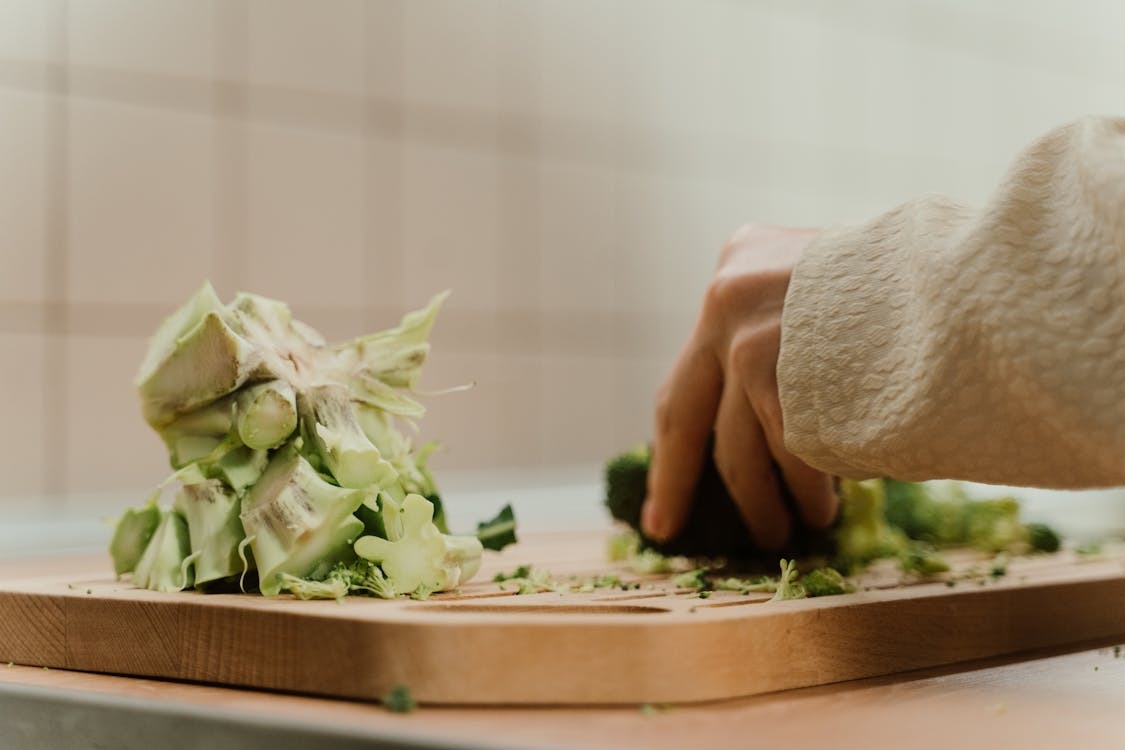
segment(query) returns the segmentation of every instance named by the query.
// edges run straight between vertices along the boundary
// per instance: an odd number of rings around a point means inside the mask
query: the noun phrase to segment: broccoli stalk
[[[283,380],[272,380],[246,388],[237,395],[237,431],[243,444],[252,449],[272,449],[284,442],[296,430],[298,419],[295,393],[291,384]]]
[[[363,531],[363,522],[352,515],[365,499],[364,491],[347,489],[327,483],[296,450],[291,447],[277,452],[260,479],[243,499],[240,517],[258,568],[261,591],[266,595],[274,595],[280,592],[282,582],[278,574],[285,573],[301,578],[317,578],[327,573],[335,563],[351,558],[351,545]]]
[[[185,479],[174,500],[173,509],[183,517],[187,526],[190,545],[189,559],[194,571],[194,580],[196,585],[229,577],[239,573],[243,568],[238,553],[238,547],[245,535],[239,518],[240,506],[238,495],[220,480],[206,478],[199,474]]]
[[[803,585],[798,581],[799,573],[795,560],[781,559],[780,564],[781,571],[776,590],[771,601],[807,598],[807,592]]]

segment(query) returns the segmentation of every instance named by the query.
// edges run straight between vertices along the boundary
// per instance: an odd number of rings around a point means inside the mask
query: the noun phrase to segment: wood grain
[[[601,561],[602,540],[598,537],[555,535],[530,540],[492,559],[477,583],[425,602],[350,598],[341,603],[239,595],[165,594],[134,589],[130,584],[84,573],[0,582],[0,661],[78,670],[176,679],[361,699],[378,699],[393,685],[405,683],[420,702],[435,704],[555,704],[588,705],[698,702],[817,685],[1090,640],[1125,637],[1125,574],[1120,560],[1082,561],[1067,554],[1011,561],[1008,575],[997,582],[898,586],[898,576],[886,567],[875,567],[861,582],[870,589],[840,597],[767,603],[766,597],[719,593],[704,601],[656,577],[642,580],[646,588],[626,591],[602,589],[589,594],[504,595],[490,579],[495,570],[531,561],[562,575],[605,572],[613,567]]]

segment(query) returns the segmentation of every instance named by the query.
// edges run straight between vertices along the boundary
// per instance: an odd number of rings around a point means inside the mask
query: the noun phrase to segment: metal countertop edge
[[[5,683],[0,685],[0,747],[4,750],[47,750],[51,748],[102,750],[106,748],[149,750],[154,747],[175,750],[238,748],[242,750],[297,750],[328,747],[338,750],[511,750],[527,745],[503,741],[485,744],[442,737],[426,737],[413,733],[362,730],[351,726],[339,727],[281,716],[266,716],[161,700],[153,700],[94,693],[81,690]],[[498,722],[497,733],[503,732]]]

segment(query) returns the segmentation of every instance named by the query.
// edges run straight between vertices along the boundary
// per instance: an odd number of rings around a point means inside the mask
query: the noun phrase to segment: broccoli
[[[853,588],[844,578],[838,570],[828,567],[823,567],[814,570],[803,576],[800,582],[809,597],[833,596],[851,592]]]
[[[505,505],[495,518],[479,523],[477,528],[476,537],[480,542],[484,549],[499,551],[509,545],[517,542],[515,518],[511,505]],[[435,504],[435,517],[437,514],[437,508]]]
[[[931,546],[922,542],[912,542],[899,556],[900,569],[906,574],[910,574],[925,578],[949,571],[950,567],[947,561]]]
[[[907,536],[899,529],[889,525],[884,512],[886,497],[882,479],[861,480],[841,480],[839,487],[841,502],[841,521],[836,532],[837,552],[837,567],[848,570],[855,570],[876,559],[896,556],[906,549],[908,542]]]
[[[151,538],[133,571],[134,582],[141,587],[166,592],[179,591],[192,585],[191,573],[185,562],[190,552],[187,524],[181,515],[173,511],[160,511],[160,520]]]
[[[161,522],[161,512],[155,496],[144,506],[137,509],[128,509],[117,522],[110,546],[110,552],[114,563],[115,573],[119,576],[133,571]]]
[[[426,462],[434,443],[417,450],[401,427],[424,415],[424,407],[411,397],[429,351],[427,339],[446,294],[435,295],[424,309],[406,314],[397,327],[334,345],[293,317],[284,302],[242,292],[225,306],[207,283],[190,300],[161,324],[145,355],[136,380],[144,417],[165,443],[175,473],[159,485],[146,507],[127,511],[118,523],[109,549],[118,575],[131,572],[136,586],[173,591],[190,586],[214,592],[255,580],[262,595],[288,591],[301,598],[337,598],[351,592],[388,598],[400,593],[420,598],[458,585],[477,572],[483,547],[497,550],[516,541],[514,512],[506,505],[496,518],[479,525],[476,536],[449,536],[441,499]],[[175,484],[176,492],[170,511],[160,505],[164,491]]]
[[[389,495],[383,494],[381,500],[388,538],[371,535],[359,538],[354,545],[355,552],[359,557],[379,564],[396,591],[410,593],[422,588],[439,591],[455,588],[463,581],[473,576],[479,568],[483,546],[476,537],[443,535],[433,523],[433,504],[420,495],[409,493],[399,506]],[[391,519],[388,523],[388,510]]]
[[[646,444],[610,459],[605,468],[606,504],[612,516],[638,532],[640,548],[653,550],[665,556],[706,557],[726,558],[739,561],[749,567],[763,568],[775,564],[777,552],[764,552],[756,546],[739,510],[711,458],[705,463],[695,490],[695,500],[681,532],[673,539],[666,542],[657,542],[640,534],[641,509],[647,490],[647,477],[653,451]],[[793,541],[783,552],[794,555],[823,554],[831,549],[831,533],[803,530],[793,536]]]
[[[671,581],[672,585],[677,588],[686,588],[701,591],[711,588],[711,584],[707,577],[710,569],[704,568],[699,568],[675,576]]]
[[[1028,542],[1033,552],[1052,553],[1057,552],[1061,546],[1061,539],[1057,532],[1045,524],[1037,523],[1027,524]]]
[[[1021,521],[1019,503],[1015,498],[1005,497],[983,500],[971,500],[959,483],[946,481],[917,484],[888,479],[884,481],[886,488],[888,522],[904,531],[910,538],[929,543],[938,547],[967,546],[993,553],[1004,551],[1017,554],[1027,551],[1053,552],[1058,550],[1060,542],[1058,533],[1043,524],[1024,525]]]
[[[781,572],[776,590],[771,600],[774,601],[805,598],[808,594],[803,585],[798,581],[799,573],[795,560],[781,559],[780,564]]]

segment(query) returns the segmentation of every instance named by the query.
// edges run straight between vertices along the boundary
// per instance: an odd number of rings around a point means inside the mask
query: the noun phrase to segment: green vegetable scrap
[[[293,317],[285,303],[243,292],[224,306],[210,285],[206,285],[159,327],[140,366],[137,382],[144,417],[165,443],[174,472],[142,507],[128,510],[117,523],[109,549],[117,575],[131,574],[136,586],[172,592],[193,586],[207,592],[255,582],[263,595],[289,593],[301,599],[340,599],[351,593],[389,599],[399,594],[420,598],[459,586],[477,572],[483,549],[498,550],[516,541],[514,513],[508,505],[471,535],[450,535],[438,489],[426,463],[436,444],[416,450],[407,429],[426,412],[413,393],[431,345],[426,341],[446,294],[436,295],[424,309],[406,314],[397,327],[334,345]],[[166,491],[175,495],[169,508],[160,503]]]
[[[838,570],[828,567],[822,567],[814,570],[802,577],[800,582],[809,597],[833,596],[852,592],[854,588],[843,576]]]
[[[944,481],[917,483],[888,479],[854,480],[842,479],[838,486],[842,512],[831,529],[816,531],[798,527],[782,554],[785,559],[799,559],[813,565],[829,560],[835,573],[856,573],[877,559],[896,558],[904,574],[925,578],[936,576],[950,569],[940,550],[950,547],[971,547],[990,553],[1021,554],[1056,551],[1061,547],[1058,533],[1043,524],[1023,524],[1018,502],[1010,497],[973,501],[958,482]],[[609,559],[628,562],[634,570],[647,554],[658,564],[669,555],[683,555],[680,566],[708,568],[703,579],[717,590],[750,591],[774,591],[780,586],[768,579],[719,578],[713,571],[728,565],[749,572],[763,571],[778,557],[757,548],[712,460],[705,464],[694,494],[690,515],[676,539],[659,543],[645,537],[640,529],[641,508],[647,492],[647,475],[652,459],[651,447],[644,445],[610,459],[605,470],[606,504],[612,516],[630,528],[610,541]],[[789,582],[795,585],[820,584],[822,573]],[[1097,554],[1093,547],[1078,549],[1079,554]]]
[[[771,600],[773,601],[807,598],[808,594],[803,585],[798,581],[799,573],[795,560],[781,559],[780,564],[781,572],[776,590]]]
[[[842,480],[839,487],[841,502],[841,518],[836,534],[838,567],[847,570],[857,570],[873,560],[888,557],[896,557],[908,548],[908,538],[903,531],[890,525],[885,514],[886,494],[883,481],[878,479],[860,481]]]
[[[413,698],[408,687],[404,685],[396,685],[391,688],[383,698],[384,707],[389,711],[395,713],[409,713],[413,711],[417,708],[417,704]]]
[[[928,578],[949,571],[950,566],[943,556],[929,544],[922,542],[912,542],[899,556],[900,567],[903,573],[924,578]]]

